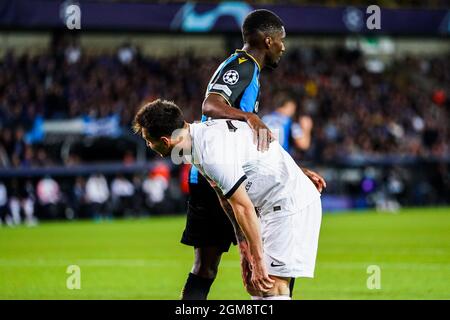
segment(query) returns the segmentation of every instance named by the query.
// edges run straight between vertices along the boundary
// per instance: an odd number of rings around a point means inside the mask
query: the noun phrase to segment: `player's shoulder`
[[[224,67],[224,71],[226,72],[230,70],[234,70],[240,74],[245,75],[247,74],[252,76],[256,68],[258,68],[256,64],[253,59],[249,57],[247,53],[244,51],[236,50],[236,51],[229,59]]]
[[[245,129],[249,128],[248,124],[244,121],[235,120],[231,119],[210,119],[204,122],[196,123],[192,124],[193,131],[196,133],[204,133],[204,131],[215,131],[213,130],[235,132],[236,130],[241,128]]]
[[[206,131],[211,132],[211,130],[216,130],[214,129],[220,130],[222,126],[222,119],[211,119],[204,121],[191,124],[190,129],[191,127],[191,135],[195,138],[199,139],[203,139],[205,137]]]
[[[191,131],[190,131],[194,144],[201,154],[204,155],[208,154],[209,155],[214,154],[215,150],[221,146],[226,134],[225,130],[226,126],[225,121],[221,119],[208,120],[200,123],[193,123],[191,126]]]
[[[252,66],[253,70],[255,68],[260,69],[259,63],[257,62],[255,58],[246,51],[244,50],[239,50],[239,49],[235,51],[235,54],[238,56],[237,60],[240,64],[248,66]]]

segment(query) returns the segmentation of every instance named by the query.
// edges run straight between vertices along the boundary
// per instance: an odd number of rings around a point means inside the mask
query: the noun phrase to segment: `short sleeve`
[[[226,199],[230,198],[241,184],[247,179],[242,167],[238,162],[231,164],[203,164],[203,169],[205,174],[219,187],[223,194]]]

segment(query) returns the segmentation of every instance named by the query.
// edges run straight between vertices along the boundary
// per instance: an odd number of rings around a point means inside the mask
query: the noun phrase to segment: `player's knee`
[[[192,273],[204,278],[213,279],[216,277],[221,257],[221,252],[214,247],[209,248],[197,248],[195,251],[195,259],[193,268]]]
[[[218,265],[213,263],[209,263],[200,261],[196,261],[194,264],[192,272],[193,273],[200,277],[205,278],[212,279],[216,277],[218,270]]]

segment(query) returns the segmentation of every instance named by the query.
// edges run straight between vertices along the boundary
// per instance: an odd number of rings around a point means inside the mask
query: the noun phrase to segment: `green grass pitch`
[[[185,221],[184,215],[133,220],[120,220],[97,224],[90,221],[50,223],[43,223],[33,228],[19,227],[12,229],[4,227],[0,228],[0,299],[178,299],[183,283],[192,265],[193,249],[178,243]],[[321,231],[315,279],[297,279],[294,299],[450,299],[450,208],[431,208],[427,209],[404,209],[398,214],[359,212],[324,215]],[[217,279],[210,291],[210,299],[249,299],[241,283],[237,248],[233,247],[223,257]],[[81,290],[68,290],[65,282],[69,276],[66,272],[68,265],[79,265],[81,272]],[[367,289],[368,265],[380,266],[381,289]]]

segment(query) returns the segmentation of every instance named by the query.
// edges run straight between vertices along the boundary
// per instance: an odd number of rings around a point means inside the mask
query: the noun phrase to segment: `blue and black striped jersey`
[[[226,100],[230,106],[241,109],[246,112],[258,112],[260,86],[259,81],[260,67],[254,58],[246,52],[242,50],[235,50],[237,51],[220,65],[213,75],[208,85],[206,92],[206,96],[213,93],[221,95]]]
[[[217,94],[222,96],[230,106],[240,109],[243,111],[257,113],[259,105],[260,87],[259,81],[260,67],[256,59],[244,50],[237,50],[231,56],[221,63],[211,78],[207,87],[205,97],[211,94]],[[191,183],[197,183],[198,177],[198,170],[193,166],[189,178]],[[209,119],[203,114],[201,121],[203,122]]]

